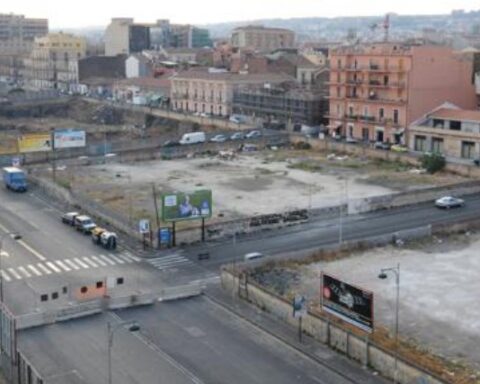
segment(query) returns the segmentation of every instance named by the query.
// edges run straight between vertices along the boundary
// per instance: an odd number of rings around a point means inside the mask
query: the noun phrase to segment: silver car
[[[439,208],[449,209],[452,208],[458,207],[462,207],[465,205],[465,201],[462,199],[450,196],[445,196],[441,198],[440,198],[435,201],[435,206]]]

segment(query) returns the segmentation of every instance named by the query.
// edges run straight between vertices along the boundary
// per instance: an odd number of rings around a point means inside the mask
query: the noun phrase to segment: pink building
[[[329,130],[331,134],[366,141],[401,143],[405,144],[407,137],[405,133],[410,124],[435,107],[445,102],[451,102],[465,109],[474,109],[476,106],[472,56],[454,53],[451,48],[441,46],[411,45],[390,42],[350,47],[342,47],[332,50],[330,59],[331,67],[329,86]]]

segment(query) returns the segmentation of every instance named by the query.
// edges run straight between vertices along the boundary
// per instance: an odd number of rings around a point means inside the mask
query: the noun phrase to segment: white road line
[[[111,265],[115,265],[115,262],[110,259],[105,255],[101,254],[100,256],[99,254],[99,257],[106,261]]]
[[[55,263],[58,265],[64,270],[68,272],[69,271],[71,271],[71,269],[67,266],[60,260],[55,260]]]
[[[98,265],[87,257],[83,257],[83,260],[90,265],[95,268],[99,267],[98,266]]]
[[[18,267],[17,269],[22,273],[28,278],[32,276],[24,267]]]
[[[132,263],[135,261],[127,256],[128,255],[122,254],[118,254],[117,257],[121,258],[123,260],[128,263]]]
[[[23,278],[12,268],[7,269],[9,270],[9,271],[15,278],[19,280]]]
[[[62,260],[67,264],[70,265],[73,269],[78,270],[81,268],[78,266],[69,259],[64,259],[66,260]]]
[[[37,270],[33,265],[28,265],[28,268],[34,273],[38,276],[42,276],[42,273]]]
[[[128,251],[124,251],[123,254],[124,256],[133,260],[134,261],[139,262],[141,259],[133,255],[129,252]]]
[[[82,268],[87,269],[89,268],[89,265],[86,264],[78,258],[74,258],[74,261],[79,264]]]
[[[46,262],[46,266],[47,264],[53,271],[57,273],[61,273],[62,271],[52,262]]]
[[[23,247],[29,251],[39,259],[42,261],[48,260],[45,257],[27,244],[22,240],[18,240],[17,243],[18,243],[23,246]]]
[[[1,270],[0,272],[2,276],[2,280],[3,279],[8,282],[11,281],[10,275],[9,277],[4,270]]]
[[[151,259],[154,260],[168,260],[181,258],[185,259],[186,258],[178,254],[170,254],[172,255],[157,257],[159,258]]]
[[[118,255],[109,254],[108,256],[118,263],[119,264],[125,264],[125,261],[117,256]]]
[[[164,266],[171,265],[188,263],[190,261],[187,259],[180,260],[179,258],[179,260],[175,260],[159,261],[152,262],[151,264],[155,266]]]
[[[45,273],[48,275],[52,273],[47,267],[40,263],[37,264],[37,265],[39,269],[40,269]]]
[[[0,251],[0,257],[8,257],[10,256],[8,252],[4,251]]]
[[[104,261],[100,260],[97,256],[93,255],[90,257],[93,259],[102,266],[107,266],[107,265]]]

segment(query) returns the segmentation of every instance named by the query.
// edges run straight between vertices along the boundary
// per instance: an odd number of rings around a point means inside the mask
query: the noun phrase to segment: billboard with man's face
[[[162,220],[165,222],[180,221],[208,218],[212,216],[212,190],[201,190],[190,193],[179,192],[168,194],[162,194]]]

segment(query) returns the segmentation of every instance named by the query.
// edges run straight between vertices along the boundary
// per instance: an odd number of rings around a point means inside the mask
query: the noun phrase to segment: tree
[[[445,158],[442,154],[438,153],[427,153],[422,156],[420,160],[422,168],[426,169],[427,173],[433,174],[445,168],[446,162]]]

